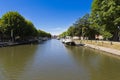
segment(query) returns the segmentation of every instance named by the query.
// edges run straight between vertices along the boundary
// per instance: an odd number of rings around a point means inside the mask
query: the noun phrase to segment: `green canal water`
[[[65,47],[60,41],[56,40],[52,39],[54,40],[49,40],[42,43],[38,45],[23,45],[19,46],[11,47],[0,48],[0,80],[120,80],[120,61],[119,57],[115,57],[111,55],[107,55],[106,53],[99,51],[83,47],[75,47],[67,46]]]

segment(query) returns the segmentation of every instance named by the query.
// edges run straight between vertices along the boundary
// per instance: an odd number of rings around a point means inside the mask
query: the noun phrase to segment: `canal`
[[[19,46],[11,47],[0,48],[0,80],[120,80],[120,59],[111,55],[107,55],[106,53],[99,51],[83,47],[73,47],[69,46],[65,47],[60,41],[56,40],[52,39],[54,40],[49,40],[42,43],[38,45],[23,45]]]

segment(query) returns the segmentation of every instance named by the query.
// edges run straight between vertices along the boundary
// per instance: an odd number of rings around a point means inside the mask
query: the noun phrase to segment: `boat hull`
[[[75,42],[68,42],[64,44],[71,46],[76,46]]]

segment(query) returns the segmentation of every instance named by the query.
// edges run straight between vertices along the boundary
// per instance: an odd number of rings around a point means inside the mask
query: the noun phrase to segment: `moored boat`
[[[63,42],[67,45],[74,46],[76,45],[75,42],[71,39],[67,39]]]
[[[61,39],[61,42],[64,43],[65,43],[65,39]]]

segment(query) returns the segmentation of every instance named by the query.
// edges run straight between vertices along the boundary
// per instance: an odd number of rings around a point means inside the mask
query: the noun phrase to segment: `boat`
[[[61,42],[64,43],[65,43],[65,39],[61,39]]]
[[[66,45],[75,46],[76,45],[74,41],[71,39],[65,39],[64,44]]]
[[[59,36],[58,38],[57,36],[57,40],[60,40]]]
[[[43,37],[42,40],[43,41],[49,40],[48,39],[47,37]]]

